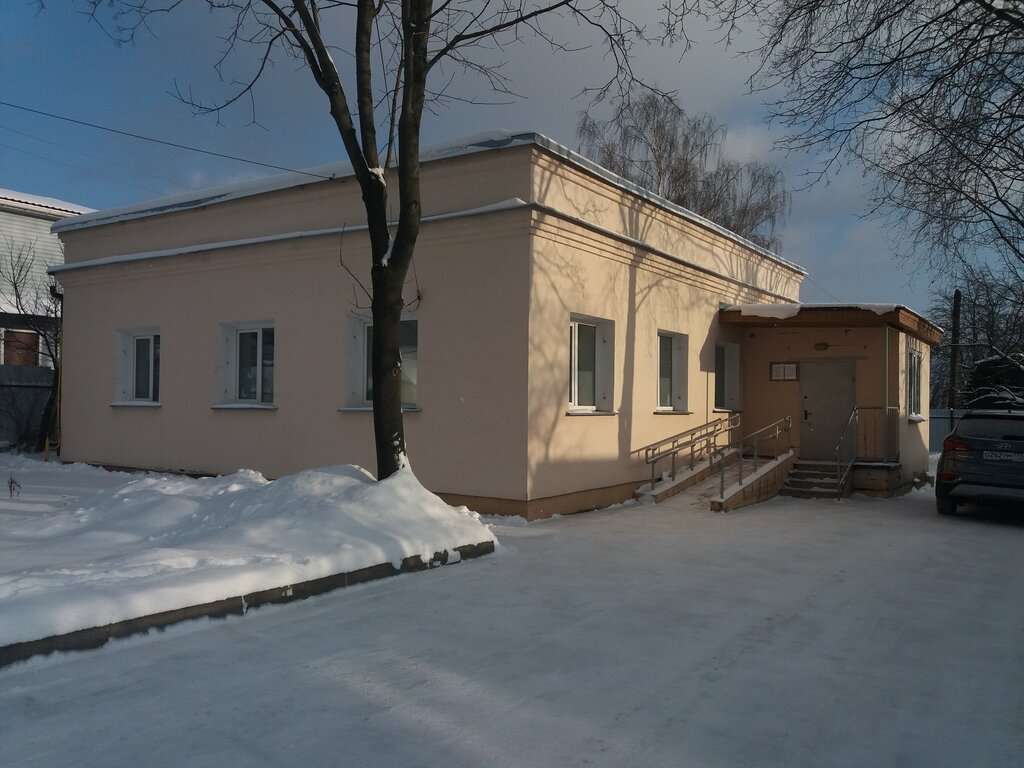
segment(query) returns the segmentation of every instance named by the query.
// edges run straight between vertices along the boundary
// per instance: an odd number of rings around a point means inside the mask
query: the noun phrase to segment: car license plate
[[[1003,461],[1024,462],[1024,453],[1019,453],[996,451],[983,451],[983,459],[993,461]]]

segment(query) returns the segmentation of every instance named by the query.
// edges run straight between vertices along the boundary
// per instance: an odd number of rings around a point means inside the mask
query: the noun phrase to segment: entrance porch
[[[926,477],[928,462],[928,423],[922,412],[926,412],[930,350],[940,340],[941,330],[913,311],[898,305],[858,305],[789,304],[785,305],[738,305],[719,311],[719,324],[741,328],[741,409],[745,425],[753,430],[791,414],[793,451],[806,469],[809,461],[824,467],[823,475],[836,477],[828,493],[837,495],[854,491],[883,495],[898,494]],[[799,489],[799,483],[790,479],[789,490]]]

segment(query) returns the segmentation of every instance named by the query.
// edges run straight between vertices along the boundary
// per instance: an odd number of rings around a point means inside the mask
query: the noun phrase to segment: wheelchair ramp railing
[[[698,461],[711,456],[717,450],[722,437],[728,439],[740,427],[740,414],[734,414],[729,417],[714,420],[641,448],[645,463],[651,466],[651,490],[653,491],[658,481],[657,464],[665,460],[671,460],[671,479],[675,480],[681,452],[691,471]]]

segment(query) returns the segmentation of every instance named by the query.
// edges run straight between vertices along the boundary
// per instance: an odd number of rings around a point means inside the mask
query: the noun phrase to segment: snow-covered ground
[[[654,507],[630,506],[522,525],[490,520],[503,542],[495,556],[358,586],[287,605],[263,607],[242,617],[184,623],[150,635],[113,641],[102,649],[35,659],[0,670],[0,766],[355,766],[494,766],[655,766],[695,768],[905,766],[909,768],[1018,767],[1024,750],[1024,557],[1024,526],[1007,517],[938,517],[929,489],[890,501],[856,497],[843,502],[781,499],[721,516],[696,507],[683,495]]]
[[[360,468],[344,466],[304,472],[270,482],[251,470],[217,478],[112,473],[84,465],[63,466],[4,454],[0,458],[0,478],[9,488],[0,498],[0,646],[98,626],[387,563],[399,566],[405,557],[419,554],[426,561],[436,552],[493,540],[493,535],[472,511],[451,508],[423,488],[407,468],[380,485]]]

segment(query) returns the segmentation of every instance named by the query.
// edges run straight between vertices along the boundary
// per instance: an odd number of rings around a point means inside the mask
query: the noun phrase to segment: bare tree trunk
[[[388,477],[401,467],[406,450],[402,412],[401,389],[400,325],[404,302],[402,291],[419,232],[421,216],[420,161],[420,127],[428,74],[427,43],[429,39],[432,7],[431,0],[403,0],[403,86],[398,131],[399,223],[387,260],[378,261],[375,257],[371,273],[373,289],[372,308],[374,331],[371,361],[374,379],[374,422],[379,480]]]
[[[43,452],[46,448],[46,441],[50,434],[53,425],[56,407],[56,400],[59,377],[59,369],[54,365],[52,382],[49,394],[41,417],[40,424],[35,447],[35,452]]]

